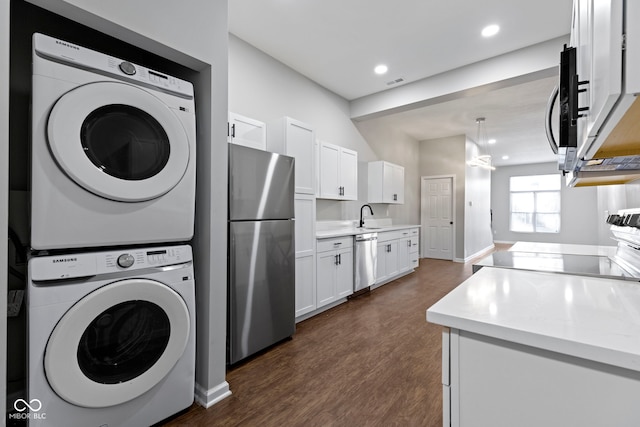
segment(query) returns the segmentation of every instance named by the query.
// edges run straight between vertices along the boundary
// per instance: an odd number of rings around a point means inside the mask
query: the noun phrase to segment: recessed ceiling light
[[[488,142],[488,144],[494,144],[496,143],[496,139],[490,139],[486,142]]]
[[[502,158],[502,160],[506,160],[510,158],[509,157],[508,155],[503,155]]]
[[[483,37],[490,37],[495,35],[499,32],[500,28],[498,25],[492,24],[493,25],[489,25],[484,28],[483,29],[481,33]]]
[[[378,65],[374,68],[374,72],[379,75],[385,74],[388,70],[388,68],[386,65],[382,64],[379,65]]]

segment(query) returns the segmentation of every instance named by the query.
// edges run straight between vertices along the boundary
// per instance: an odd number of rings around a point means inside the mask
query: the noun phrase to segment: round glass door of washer
[[[145,279],[126,279],[106,285],[85,296],[67,311],[53,330],[46,347],[44,361],[46,377],[53,390],[66,401],[78,406],[93,408],[113,406],[135,399],[163,380],[184,353],[191,326],[187,306],[179,294],[167,286],[157,281]]]
[[[162,196],[178,184],[184,175],[190,160],[190,141],[179,118],[162,100],[144,89],[125,83],[105,81],[80,86],[64,94],[54,105],[48,119],[47,134],[51,152],[60,168],[77,184],[96,195],[113,200],[127,202],[137,202],[149,200]]]

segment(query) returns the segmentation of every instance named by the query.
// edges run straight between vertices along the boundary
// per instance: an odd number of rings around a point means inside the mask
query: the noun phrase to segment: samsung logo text
[[[64,46],[72,49],[79,50],[81,49],[77,46],[62,41],[56,40],[56,44]]]
[[[73,262],[77,261],[77,258],[61,258],[57,259],[53,259],[52,262],[55,263],[60,263]]]

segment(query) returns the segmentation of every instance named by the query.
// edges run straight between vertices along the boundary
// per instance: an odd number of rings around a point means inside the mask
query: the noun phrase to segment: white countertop
[[[640,372],[640,287],[638,283],[628,281],[495,268],[483,268],[427,310],[427,321],[449,327],[595,361],[634,370]]]
[[[319,239],[341,237],[365,233],[376,232],[380,233],[383,232],[415,228],[419,228],[421,225],[387,225],[373,228],[367,228],[361,229],[353,226],[340,228],[317,230],[316,233],[316,238]]]
[[[521,242],[519,241],[509,248],[509,251],[529,252],[548,253],[566,254],[585,255],[614,256],[616,252],[617,246],[605,246],[593,245],[571,244],[551,243],[529,242]]]

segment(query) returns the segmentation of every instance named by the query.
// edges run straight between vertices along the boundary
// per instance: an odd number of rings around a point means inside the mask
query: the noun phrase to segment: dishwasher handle
[[[358,242],[374,241],[377,240],[377,233],[369,233],[365,234],[357,235],[355,237],[355,241]]]

